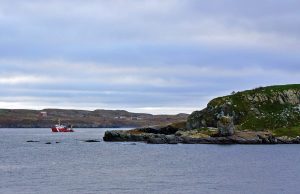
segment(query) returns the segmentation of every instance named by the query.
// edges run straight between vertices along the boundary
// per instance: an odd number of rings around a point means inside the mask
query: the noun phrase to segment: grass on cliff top
[[[291,89],[298,89],[299,91],[300,87],[300,84],[288,84],[286,85],[278,85],[262,87],[258,87],[251,90],[247,90],[240,92],[235,93],[238,94],[252,94],[260,92],[268,94],[271,94],[273,92],[280,91],[278,92]]]
[[[216,134],[217,133],[217,129],[213,129],[204,127],[204,128],[195,129],[200,133],[204,133],[203,134],[211,136]]]
[[[246,95],[252,95],[258,93],[264,93],[268,95],[270,95],[274,92],[278,92],[291,89],[296,89],[300,90],[300,84],[290,84],[286,85],[279,85],[263,87],[254,88],[254,89],[237,92],[234,94],[229,95],[213,99],[210,103],[213,105],[217,105],[223,103],[227,100],[231,99],[232,100],[238,105],[244,105],[242,104],[238,104],[243,100],[243,96]]]
[[[284,128],[280,128],[273,130],[273,132],[274,136],[279,137],[283,136],[294,137],[300,136],[300,126],[294,126],[296,127]]]
[[[296,90],[300,90],[300,84],[290,84],[288,85],[280,85],[264,87],[259,87],[252,90],[248,90],[240,92],[230,95],[213,99],[209,104],[210,106],[215,107],[219,106],[225,103],[229,103],[233,104],[232,109],[235,113],[240,113],[245,116],[241,116],[240,124],[243,129],[253,129],[257,130],[270,129],[274,129],[279,128],[285,126],[294,127],[287,124],[296,122],[295,121],[294,117],[289,117],[285,118],[280,116],[283,110],[287,110],[291,112],[293,110],[293,106],[291,104],[269,103],[265,103],[251,102],[245,97],[249,95],[253,97],[257,94],[264,94],[268,96],[272,96],[274,92],[280,92],[286,90],[292,89]],[[260,114],[256,115],[254,109],[259,110]]]
[[[279,85],[271,86],[263,87],[264,89],[271,90],[275,90],[280,91],[290,89],[300,89],[300,84],[288,84],[286,85]]]
[[[205,128],[200,128],[198,129],[191,130],[185,131],[178,131],[177,130],[176,135],[189,137],[194,138],[205,138],[209,137],[214,136],[218,133],[217,130],[213,129]]]

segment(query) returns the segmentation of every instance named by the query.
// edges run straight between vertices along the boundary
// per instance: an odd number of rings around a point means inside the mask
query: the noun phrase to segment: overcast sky
[[[0,108],[27,108],[36,109],[49,108],[98,109],[124,109],[135,112],[170,113],[190,112],[205,107],[209,100],[215,97],[230,94],[231,92],[263,86],[278,84],[299,83],[300,75],[300,0],[294,0],[108,0],[0,0]]]

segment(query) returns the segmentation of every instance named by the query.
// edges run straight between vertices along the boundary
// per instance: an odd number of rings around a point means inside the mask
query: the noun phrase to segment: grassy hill
[[[219,116],[225,115],[232,116],[234,120],[234,122],[238,129],[243,130],[253,130],[257,131],[264,130],[273,130],[275,135],[282,135],[295,136],[300,134],[299,125],[300,127],[300,84],[293,84],[291,85],[281,85],[265,87],[260,87],[252,90],[248,90],[241,92],[233,93],[232,95],[216,98],[209,102],[207,106],[204,110],[194,112],[188,117],[187,124],[187,129],[193,129],[205,127],[216,127]]]

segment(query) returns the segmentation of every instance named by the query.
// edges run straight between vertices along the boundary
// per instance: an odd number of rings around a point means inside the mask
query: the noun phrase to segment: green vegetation
[[[208,136],[213,136],[217,134],[218,133],[217,129],[205,128],[200,128],[195,130],[199,133],[201,133]]]
[[[239,92],[235,94],[228,96],[223,97],[213,100],[211,105],[215,106],[219,106],[223,104],[229,103],[231,106],[227,109],[233,109],[230,111],[236,114],[242,128],[245,129],[259,130],[268,129],[274,129],[282,127],[290,127],[294,125],[300,120],[299,113],[295,108],[295,104],[291,104],[290,102],[282,103],[280,100],[284,101],[287,96],[284,92],[289,91],[300,91],[300,84],[295,84],[289,85],[263,87],[257,88],[253,90],[248,90],[243,92]]]
[[[183,136],[193,138],[207,138],[217,134],[217,130],[213,130],[206,128],[200,128],[202,129],[198,129],[186,131],[177,131],[176,134],[178,136]]]
[[[273,130],[273,132],[274,136],[279,137],[283,136],[294,137],[300,136],[300,126],[293,126],[295,127],[285,128],[280,128]]]
[[[293,84],[289,85],[284,85],[261,87],[252,90],[248,90],[241,92],[233,92],[232,95],[216,98],[209,102],[206,109],[200,111],[196,111],[188,117],[187,128],[192,129],[204,127],[216,127],[217,120],[222,115],[232,116],[236,125],[238,125],[239,130],[251,130],[255,131],[272,130],[277,134],[297,135],[299,134],[296,126],[300,126],[300,84]]]

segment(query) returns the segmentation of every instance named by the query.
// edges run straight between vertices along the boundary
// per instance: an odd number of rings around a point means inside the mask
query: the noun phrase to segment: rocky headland
[[[194,144],[300,144],[300,84],[289,85],[262,87],[251,90],[235,93],[234,91],[231,95],[217,98],[209,102],[206,108],[200,111],[195,111],[189,116],[185,122],[179,122],[165,126],[141,128],[126,131],[118,130],[106,131],[103,141],[131,141],[144,142],[154,144],[175,144],[179,143]]]
[[[229,136],[223,136],[219,134],[218,129],[211,128],[204,130],[199,129],[193,130],[182,130],[178,129],[175,133],[166,134],[156,128],[139,128],[141,129],[127,130],[113,130],[105,132],[104,141],[115,142],[145,142],[151,144],[176,144],[180,143],[187,144],[300,144],[300,137],[292,137],[284,136],[278,137],[274,136],[272,132],[268,131],[250,131],[246,130],[242,131],[237,131],[233,134]]]

